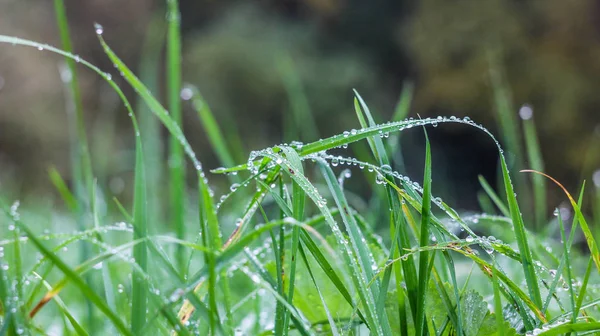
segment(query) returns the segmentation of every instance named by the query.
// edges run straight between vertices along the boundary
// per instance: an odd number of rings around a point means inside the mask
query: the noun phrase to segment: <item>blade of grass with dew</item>
[[[128,249],[133,247],[140,242],[139,240],[137,241],[133,241],[122,245],[118,247],[111,248],[111,250],[106,252],[100,253],[85,261],[71,271],[78,276],[82,276],[95,265],[99,264]],[[50,301],[57,295],[60,293],[67,283],[71,282],[71,277],[68,273],[63,278],[53,286],[53,291],[46,293],[43,298],[40,299],[34,308],[30,311],[29,316],[32,318]],[[50,253],[56,253],[56,247],[52,250],[49,250]],[[46,257],[49,260],[53,262],[53,259]]]
[[[378,138],[382,134],[404,131],[416,127],[433,124],[452,123],[456,123],[465,125],[476,128],[488,135],[498,145],[497,140],[493,134],[487,129],[481,125],[476,123],[470,119],[461,119],[454,117],[447,118],[445,117],[440,120],[439,118],[429,118],[406,120],[375,125],[360,129],[355,132],[344,133],[336,135],[303,145],[298,151],[300,157],[306,157],[312,154],[316,154],[327,150],[340,147],[346,145],[368,138]],[[244,170],[253,169],[261,163],[253,161],[248,163],[229,168],[225,168],[213,169],[212,172],[221,174],[225,173],[236,172]],[[3,37],[0,34],[0,43]]]
[[[352,306],[354,306],[354,302],[349,292],[344,284],[336,273],[326,257],[321,252],[314,241],[306,231],[302,230],[299,233],[304,245],[312,255],[333,284],[340,292],[346,301]],[[285,214],[287,216],[291,218],[295,218],[294,215],[293,210],[288,206],[283,198],[274,192],[260,180],[257,180],[258,183],[268,190],[273,198]],[[359,309],[358,314],[360,319],[366,321],[360,310]]]
[[[443,245],[439,244],[425,248],[431,250],[447,250],[456,252],[470,259],[476,263],[487,277],[490,279],[495,268],[496,269],[498,278],[500,280],[511,290],[509,291],[521,300],[541,322],[546,323],[547,319],[542,312],[521,288],[521,287],[512,281],[507,275],[502,272],[495,266],[485,261],[479,257],[469,248],[465,248],[453,244]],[[424,248],[418,248],[416,249],[411,249],[409,253],[407,253],[401,257],[387,263],[385,267],[389,267],[398,262],[407,255],[417,253]]]
[[[140,95],[153,112],[174,137],[178,140],[187,156],[191,159],[197,172],[200,208],[200,225],[203,230],[203,235],[210,244],[211,248],[218,250],[221,248],[220,236],[218,223],[211,194],[209,190],[208,182],[203,172],[201,163],[199,162],[177,123],[173,120],[159,102],[152,96],[148,90],[131,71],[116,55],[105,42],[100,34],[98,37],[106,53],[118,69],[123,72],[123,76],[127,81]],[[210,266],[209,289],[212,293],[216,287],[216,274],[214,274],[214,268]],[[209,300],[211,307],[211,312],[217,315],[215,295],[209,295]],[[207,255],[207,259],[209,265],[213,266],[213,259],[212,255]],[[211,318],[212,327],[215,327],[213,318]],[[192,313],[188,311],[185,316]]]
[[[576,318],[579,313],[580,312],[582,307],[583,301],[588,284],[588,283],[591,273],[593,262],[591,257],[588,262],[580,291],[577,298],[576,307],[574,312],[575,318]]]
[[[404,215],[400,210],[401,206],[399,197],[392,187],[387,185],[386,190],[388,205],[391,209],[390,234],[393,238],[395,231],[400,229],[398,249],[410,248],[409,234],[404,226],[400,225],[400,217]],[[413,319],[417,319],[417,306],[418,280],[415,266],[415,262],[412,256],[408,258],[400,264],[403,270],[403,276],[408,294],[409,304],[411,308]],[[388,166],[388,168],[390,163],[388,158],[382,141],[380,135],[387,133],[381,129],[376,135],[367,139],[374,155],[381,167]],[[362,128],[369,127],[377,127],[368,107],[355,89],[355,109]],[[399,279],[396,276],[396,286],[398,294],[403,289]],[[368,125],[362,114],[362,113],[366,114]],[[380,300],[380,304],[384,304],[385,300]],[[390,178],[387,174],[383,178]],[[405,308],[399,306],[400,311]],[[388,286],[385,283],[381,286]]]
[[[79,323],[71,313],[65,304],[59,296],[56,296],[54,299],[58,307],[62,314],[64,314],[77,334],[77,335],[84,336],[89,335],[87,332]],[[53,289],[51,285],[43,278],[36,274],[35,274],[48,291],[52,291]]]
[[[104,294],[108,305],[112,309],[116,311],[116,307],[112,280],[110,276],[110,271],[107,264],[102,264],[101,272],[102,276]],[[94,227],[96,230],[100,231],[100,223],[98,211],[97,196],[97,181],[95,178],[92,187],[91,211]],[[98,234],[96,237],[100,242],[103,242],[102,236]]]
[[[419,245],[423,247],[428,246],[430,241],[429,228],[431,213],[431,154],[429,141],[426,130],[425,133],[426,147],[423,192],[423,196],[421,217],[420,236]],[[425,303],[428,285],[429,285],[429,255],[427,251],[419,253],[419,279],[417,309],[417,315],[415,327],[417,336],[424,334],[425,314]]]
[[[580,322],[573,324],[565,324],[550,328],[549,330],[543,331],[537,334],[539,336],[546,336],[563,335],[567,334],[571,332],[596,332],[600,331],[600,323],[596,322]]]
[[[0,312],[3,317],[2,325],[0,329],[0,335],[11,335],[16,334],[15,329],[17,328],[18,320],[15,300],[11,300],[14,295],[11,290],[8,282],[9,278],[8,273],[9,266],[3,258],[0,261]]]
[[[297,257],[297,253],[299,246],[300,229],[297,227],[293,227],[292,230],[290,260],[289,281],[287,298],[292,304],[295,287],[295,281]],[[302,188],[295,182],[292,183],[292,217],[301,222],[304,220],[305,194]],[[283,147],[282,151],[286,158],[290,164],[288,171],[291,174],[299,174],[304,175],[304,169],[300,158],[295,150],[289,147]],[[283,334],[285,336],[288,334],[289,317],[289,311],[284,311]]]
[[[600,251],[599,251],[594,237],[580,208],[565,187],[556,180],[550,176],[546,174],[532,170],[522,170],[522,172],[527,172],[539,174],[549,179],[562,189],[562,191],[566,194],[577,217],[582,230],[586,239],[591,256],[598,270],[600,273]]]
[[[524,225],[523,220],[512,184],[504,157],[502,154],[500,154],[501,166],[506,194],[510,212],[510,216],[513,222],[515,236],[521,257],[521,261],[530,297],[538,308],[542,308],[542,303],[541,296],[538,282],[533,263],[533,261]]]
[[[567,259],[568,254],[564,251],[570,251],[575,237],[575,234],[577,230],[578,220],[577,216],[574,216],[572,223],[568,240],[562,238],[563,250],[563,255],[557,268],[555,277],[548,289],[548,294],[545,301],[542,309],[545,313],[549,306],[551,298],[552,298],[559,281],[561,277],[560,276],[563,272],[565,265],[568,262]],[[578,204],[580,207],[583,201],[584,191],[583,187],[579,196]],[[562,230],[561,233],[562,236]]]
[[[358,262],[359,267],[363,271],[358,275],[363,279],[358,283],[364,286],[362,283],[367,279],[372,279],[374,275],[373,268],[375,264],[374,260],[362,233],[359,229],[355,219],[350,213],[347,201],[343,193],[333,172],[327,163],[319,161],[319,167],[325,179],[338,208],[340,209],[340,214],[347,230],[353,250]],[[369,312],[374,316],[374,323],[378,323],[381,330],[384,334],[392,333],[386,314],[377,314],[377,310]],[[366,299],[374,305],[379,295],[380,285],[378,280],[370,287],[370,293],[366,294]],[[380,331],[371,331],[375,333]]]
[[[262,280],[257,282],[257,279],[253,276],[252,281],[256,283],[262,282],[270,287],[269,291],[276,294],[274,295],[277,301],[284,306],[286,312],[290,314],[290,317],[295,327],[303,335],[310,335],[308,326],[303,324],[303,319],[299,317],[298,310],[294,306],[292,301],[288,299],[287,300],[276,291],[277,285],[276,281],[265,267],[261,264],[247,246],[244,250],[248,259],[252,265],[257,271],[259,276]],[[247,274],[251,274],[248,268]],[[282,331],[285,333],[288,328],[287,328]]]
[[[180,24],[180,14],[178,0],[167,0],[167,13],[166,15],[168,28],[167,39],[167,67],[166,71],[167,81],[166,86],[168,106],[172,120],[181,130],[182,126],[182,116],[180,95],[181,89],[181,47]],[[170,202],[170,222],[174,227],[176,235],[179,239],[185,239],[186,233],[186,229],[184,221],[185,207],[185,162],[183,158],[183,150],[179,140],[175,134],[171,134],[169,138],[169,170]],[[187,274],[186,265],[186,260],[183,247],[176,250],[176,258],[179,269],[182,274]]]
[[[285,234],[284,227],[280,226],[278,231],[280,235],[276,236],[275,230],[270,230],[269,233],[271,239],[274,261],[275,261],[276,287],[279,295],[285,298],[284,285],[284,280],[285,246]],[[291,216],[292,212],[280,195],[283,193],[283,183],[281,179],[279,179],[279,194],[273,192],[271,188],[266,187],[263,182],[259,179],[255,181],[263,184],[263,188],[270,191],[272,195],[276,196],[275,200],[278,206],[280,206],[279,219],[283,221],[286,215]],[[277,303],[275,309],[274,326],[273,330],[274,334],[279,335],[283,333],[283,329],[285,309],[281,303]],[[266,213],[262,205],[260,205],[259,208],[265,222],[266,223],[270,222]],[[258,321],[254,324],[258,329]],[[288,210],[281,208],[282,204]],[[276,199],[281,199],[281,202]]]
[[[571,303],[571,308],[573,312],[572,323],[576,323],[576,314],[575,309],[576,307],[574,290],[572,281],[573,277],[572,277],[570,252],[567,248],[566,243],[563,243],[563,252],[565,256],[565,267],[566,279],[569,289],[569,295]],[[564,242],[566,242],[565,230],[562,218],[559,213],[558,219],[560,228],[561,240]],[[554,276],[559,277],[561,276],[558,273]]]
[[[533,117],[526,118],[526,116],[522,116],[522,122],[526,148],[528,159],[532,169],[538,171],[544,171],[544,164],[541,153],[540,146]],[[534,175],[532,177],[534,199],[535,221],[539,229],[545,224],[547,215],[546,188],[545,180],[542,176]],[[531,107],[527,106],[524,106],[520,109],[529,109],[531,112]]]
[[[107,53],[123,73],[125,77],[140,94],[144,100],[169,131],[177,136],[183,147],[185,152],[192,161],[199,172],[198,175],[203,174],[200,163],[196,158],[194,153],[181,132],[181,129],[177,127],[164,109],[149,92],[145,87],[110,49],[104,42],[101,36],[102,28],[97,25],[96,31],[100,41]],[[0,35],[0,43],[9,43],[15,45],[29,46],[59,54],[66,57],[77,61],[95,72],[103,78],[117,93],[127,109],[132,117],[134,115],[130,105],[125,96],[118,86],[112,81],[108,75],[95,66],[77,56],[48,45],[27,40],[3,35]],[[200,179],[200,184],[204,183],[204,180]],[[192,294],[191,298],[196,298]],[[197,306],[197,303],[193,303]]]
[[[346,241],[333,218],[329,209],[325,206],[326,202],[315,187],[310,183],[306,177],[298,172],[295,172],[287,159],[271,151],[260,151],[259,155],[273,160],[279,164],[284,172],[289,176],[303,189],[305,193],[317,206],[320,212],[324,215],[327,222],[331,228],[338,241],[343,242]],[[342,254],[346,263],[349,264],[352,270],[352,278],[358,290],[358,294],[365,307],[366,316],[369,326],[375,334],[382,334],[381,325],[375,323],[376,319],[374,315],[374,302],[372,297],[366,287],[365,279],[360,276],[361,272],[351,250],[347,248],[345,244],[341,242]]]
[[[315,242],[305,230],[300,230],[300,237],[303,245],[311,254],[332,283],[339,291],[350,306],[354,306],[355,304],[349,292],[341,279],[334,270],[330,263],[320,250]],[[293,212],[281,197],[270,189],[261,181],[257,180],[257,182],[267,188],[272,196],[285,214],[285,215],[293,219]],[[360,310],[358,312],[359,317],[362,321],[366,321]],[[307,225],[312,226],[310,222],[307,222]],[[332,211],[332,215],[338,214]]]
[[[132,335],[124,323],[119,317],[116,312],[112,311],[100,296],[94,292],[94,290],[74,271],[63,261],[44,246],[28,228],[19,221],[15,221],[15,224],[19,226],[33,244],[41,253],[52,261],[80,290],[90,302],[106,315],[120,333],[124,335]]]

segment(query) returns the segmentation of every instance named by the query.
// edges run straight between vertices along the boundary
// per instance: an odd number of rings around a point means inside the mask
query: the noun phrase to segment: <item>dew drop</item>
[[[103,28],[100,24],[96,23],[95,22],[94,27],[95,31],[97,35],[102,35],[103,33]]]
[[[192,89],[188,87],[185,87],[181,89],[180,94],[181,99],[186,100],[186,101],[191,99],[193,96],[193,91]]]
[[[532,107],[526,104],[521,107],[519,111],[519,115],[522,120],[530,120],[533,116],[533,112]]]
[[[595,186],[595,187],[600,188],[600,168],[593,173],[592,179]]]

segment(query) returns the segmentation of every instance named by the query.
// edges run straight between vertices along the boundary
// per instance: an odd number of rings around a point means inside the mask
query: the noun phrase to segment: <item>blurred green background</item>
[[[547,171],[574,192],[583,178],[589,180],[600,165],[600,3],[590,0],[485,0],[361,1],[355,0],[201,1],[181,0],[184,80],[198,86],[236,150],[240,164],[250,151],[293,140],[307,142],[359,127],[353,109],[353,88],[357,89],[381,123],[391,119],[403,85],[415,86],[410,116],[469,116],[500,137],[490,72],[496,69],[510,89],[515,117],[523,103],[532,106]],[[64,177],[70,176],[66,94],[60,79],[63,58],[30,48],[0,45],[0,189],[4,196],[13,198],[46,197],[55,193],[47,177],[47,168],[55,165]],[[94,34],[93,22],[102,23],[106,40],[132,69],[150,69],[164,83],[164,1],[143,0],[69,0],[66,4],[76,54],[110,73],[134,102],[135,96],[108,61]],[[79,74],[95,173],[106,192],[125,199],[129,198],[133,165],[133,138],[129,119],[113,91],[98,76],[82,68]],[[493,182],[497,175],[498,159],[491,140],[482,133],[462,125],[444,125],[430,131],[433,151],[434,193],[450,200],[454,207],[475,210],[478,173]],[[51,0],[3,0],[0,4],[0,34],[21,37],[60,46]],[[219,166],[196,115],[189,104],[184,104],[184,129],[205,167],[212,168]],[[292,121],[288,85],[299,85],[318,128],[311,132],[284,132]],[[405,169],[409,176],[421,181],[424,143],[422,132],[413,129],[402,134]],[[555,207],[564,197],[553,188],[548,202]],[[164,97],[160,83],[156,89],[158,97]],[[355,190],[360,192],[363,187],[356,181]]]

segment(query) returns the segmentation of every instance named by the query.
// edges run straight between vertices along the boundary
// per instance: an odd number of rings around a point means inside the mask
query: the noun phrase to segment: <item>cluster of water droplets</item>
[[[524,335],[529,336],[536,336],[548,331],[549,331],[554,328],[558,327],[562,325],[569,324],[572,322],[570,317],[564,317],[556,320],[550,323],[545,324],[540,327],[533,330],[529,331]]]

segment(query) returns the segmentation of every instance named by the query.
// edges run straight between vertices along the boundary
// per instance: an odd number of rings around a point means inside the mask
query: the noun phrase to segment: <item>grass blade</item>
[[[177,0],[167,0],[167,23],[168,27],[167,40],[167,67],[166,71],[167,81],[166,85],[168,106],[173,123],[182,129],[182,116],[180,95],[182,82],[181,75],[181,48],[180,25],[180,14]],[[186,229],[184,221],[185,207],[185,162],[183,158],[183,150],[179,140],[176,134],[170,134],[169,141],[170,216],[170,220],[175,229],[176,235],[179,239],[185,239],[186,233]],[[186,266],[187,264],[183,248],[179,247],[176,252],[176,258],[178,267],[182,275],[187,274]]]
[[[424,172],[423,194],[421,218],[420,237],[419,241],[421,247],[428,246],[430,241],[429,228],[431,213],[431,151],[428,137],[425,131],[426,147],[425,165]],[[416,323],[415,326],[417,335],[421,335],[424,333],[425,315],[425,307],[426,295],[429,284],[429,254],[426,250],[419,254],[419,280]]]
[[[481,185],[486,193],[498,208],[502,214],[506,217],[510,217],[510,212],[509,210],[486,180],[483,176],[479,175],[479,181]]]
[[[502,173],[511,217],[518,246],[521,257],[521,261],[527,284],[530,297],[538,308],[542,308],[542,303],[541,296],[536,273],[533,265],[533,261],[522,217],[519,208],[516,197],[505,161],[503,154],[500,155]]]
[[[186,88],[184,89],[191,90],[191,101],[193,106],[197,113],[211,145],[221,164],[227,167],[234,166],[235,162],[231,153],[228,147],[224,136],[214,117],[214,115],[206,101],[196,87],[190,84],[186,84]]]
[[[533,118],[533,113],[530,106],[524,105],[521,109],[519,113],[521,116],[525,138],[525,142],[529,164],[531,165],[531,169],[538,171],[544,171],[544,166],[537,134]],[[537,228],[541,228],[545,224],[547,215],[546,188],[545,180],[542,176],[536,175],[532,176],[534,198],[535,220]]]
[[[134,232],[133,239],[142,241],[135,245],[133,249],[133,257],[143,273],[147,273],[148,260],[146,239],[148,230],[147,225],[147,208],[146,181],[143,150],[141,138],[137,124],[133,118],[134,124],[134,129],[137,135],[135,138],[136,143],[135,156],[134,197],[134,207],[133,211],[134,223]],[[131,306],[132,326],[132,333],[136,335],[140,333],[146,322],[147,297],[148,287],[141,274],[137,272],[133,274],[132,283],[132,302]]]

